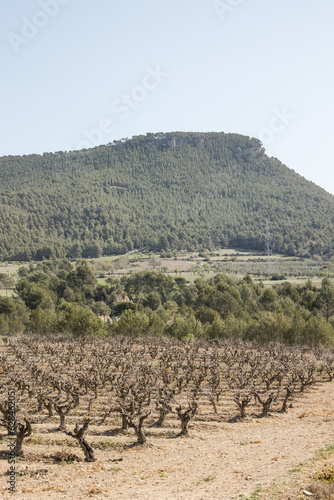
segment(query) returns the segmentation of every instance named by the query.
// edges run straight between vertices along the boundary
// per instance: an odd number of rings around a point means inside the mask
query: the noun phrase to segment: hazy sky
[[[268,155],[276,157],[302,175],[334,194],[334,169],[332,141],[334,134],[333,64],[334,46],[334,0],[148,0],[0,0],[1,107],[0,156],[78,149],[150,132],[187,131],[218,131],[239,133],[262,139]]]

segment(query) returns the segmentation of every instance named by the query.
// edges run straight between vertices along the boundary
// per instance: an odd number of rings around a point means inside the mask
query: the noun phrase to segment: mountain
[[[231,247],[264,250],[266,219],[270,224],[274,251],[294,255],[331,255],[334,250],[334,196],[299,175],[274,158],[268,158],[259,140],[235,134],[174,132],[149,134],[82,151],[47,153],[40,155],[8,156],[0,158],[0,260],[23,260],[56,257],[95,257],[104,254],[123,253],[134,248],[160,251],[177,249],[196,250],[217,247]]]

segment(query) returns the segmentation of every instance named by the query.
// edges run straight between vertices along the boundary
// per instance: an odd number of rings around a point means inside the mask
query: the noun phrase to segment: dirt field
[[[34,426],[35,432],[24,442],[25,458],[17,459],[16,465],[17,479],[17,490],[15,497],[20,499],[74,499],[95,498],[164,500],[171,499],[193,500],[266,499],[289,499],[306,498],[300,493],[309,485],[311,472],[319,469],[322,464],[327,463],[334,448],[334,431],[333,422],[334,412],[333,383],[321,383],[311,389],[302,397],[298,396],[287,414],[274,414],[265,418],[248,418],[243,422],[234,423],[197,420],[190,426],[190,438],[175,438],[176,428],[171,420],[162,430],[148,429],[148,444],[144,446],[133,446],[135,438],[131,430],[128,435],[116,434],[106,428],[101,441],[101,426],[90,426],[87,436],[88,441],[95,444],[97,462],[56,463],[52,456],[58,451],[73,453],[82,458],[82,453],[73,440],[62,433],[53,431],[58,420]],[[6,484],[8,465],[6,453],[7,438],[3,437],[0,443],[0,498],[7,499],[13,498],[13,494],[8,493]]]

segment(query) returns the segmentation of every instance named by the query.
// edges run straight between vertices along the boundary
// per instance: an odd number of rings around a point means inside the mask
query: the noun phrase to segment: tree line
[[[165,336],[179,340],[202,339],[238,339],[261,342],[278,341],[288,344],[332,345],[334,341],[334,285],[330,279],[324,278],[319,288],[310,281],[296,286],[288,282],[271,286],[265,286],[248,276],[236,278],[221,274],[208,278],[199,277],[191,283],[181,276],[171,276],[160,271],[143,271],[129,274],[120,278],[108,277],[105,284],[99,284],[88,262],[79,260],[75,265],[65,259],[43,262],[20,268],[15,288],[16,297],[0,297],[0,333],[10,335],[22,332],[28,332],[46,335],[61,333],[76,337],[85,336]]]

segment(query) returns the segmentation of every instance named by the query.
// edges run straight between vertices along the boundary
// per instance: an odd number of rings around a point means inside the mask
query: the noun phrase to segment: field
[[[95,273],[99,284],[106,284],[106,278],[111,276],[118,277],[131,273],[146,270],[162,271],[173,276],[182,276],[190,283],[200,276],[209,277],[213,276],[220,272],[237,277],[249,275],[256,281],[261,281],[266,285],[273,285],[286,280],[294,284],[303,283],[309,279],[316,285],[320,286],[323,277],[333,277],[333,263],[329,261],[315,260],[279,255],[272,255],[272,272],[268,276],[268,263],[267,258],[262,252],[249,251],[234,249],[222,249],[214,252],[192,252],[157,254],[134,251],[123,255],[97,258],[88,261]],[[6,274],[17,279],[17,270],[27,263],[0,263],[0,274]],[[8,289],[7,293],[0,281],[0,296],[14,296],[14,289]],[[284,275],[284,280],[275,279],[275,282],[269,278],[274,273]]]
[[[266,256],[259,252],[231,249],[222,249],[214,252],[171,253],[164,255],[149,253],[132,252],[118,257],[103,257],[89,261],[96,273],[101,276],[106,275],[119,276],[133,272],[145,270],[160,270],[173,275],[181,275],[189,281],[194,281],[200,274],[209,277],[221,272],[239,277],[249,274],[255,279],[271,284],[275,283],[268,279],[273,273],[284,275],[289,282],[296,283],[301,283],[311,278],[314,283],[320,283],[323,277],[333,275],[332,262],[277,255],[273,255],[271,261],[272,270],[268,277],[268,261]]]
[[[16,386],[17,414],[31,423],[33,433],[27,432],[23,440],[23,452],[16,460],[17,496],[25,499],[64,498],[79,499],[83,498],[211,499],[285,500],[308,497],[302,493],[318,486],[312,479],[326,464],[330,466],[334,447],[333,419],[334,415],[333,382],[328,381],[334,374],[333,351],[296,349],[275,345],[260,348],[249,344],[223,343],[217,346],[171,343],[167,341],[90,341],[86,343],[60,340],[53,342],[21,338],[0,346],[2,365],[2,409],[6,393],[5,388]],[[0,474],[5,480],[8,469],[7,435],[5,431],[1,440]],[[90,420],[87,430],[83,432],[86,446],[79,446],[75,422],[82,429],[88,416]],[[139,444],[138,424],[142,416],[146,442]],[[186,434],[180,435],[182,419],[191,410]],[[164,407],[167,411],[162,427],[154,426]],[[1,499],[13,498],[3,481]],[[284,412],[282,407],[288,387],[291,393]],[[66,412],[63,429],[59,431],[60,417]],[[123,416],[127,419],[130,428],[122,430]],[[241,419],[242,406],[247,414]],[[81,400],[74,405],[75,395]],[[312,495],[313,498],[331,498]]]
[[[98,498],[127,498],[198,500],[289,500],[303,498],[330,500],[334,482],[333,382],[334,376],[334,349],[289,347],[278,344],[262,345],[223,340],[212,342],[182,342],[163,337],[148,338],[112,337],[105,339],[83,338],[79,340],[62,337],[52,339],[20,336],[0,339],[0,473],[1,479],[0,498],[13,498],[6,483],[9,476],[8,389],[15,389],[17,423],[16,430],[16,497],[24,499]],[[200,277],[209,277],[221,272],[238,278],[247,274],[269,286],[286,280],[296,284],[310,279],[320,287],[323,276],[332,276],[331,262],[280,256],[273,256],[275,280],[267,273],[268,263],[264,254],[234,250],[220,250],[216,252],[158,255],[133,252],[125,255],[89,260],[99,284],[107,284],[108,277],[118,277],[142,270],[162,271],[173,276],[183,276],[189,283]],[[0,273],[17,277],[18,263],[0,265]],[[13,295],[14,288],[0,291],[0,296]],[[315,481],[323,476],[331,481]]]
[[[6,285],[2,282],[1,276],[8,276],[8,278],[12,279],[16,277],[18,269],[21,267],[19,263],[14,264],[10,263],[1,263],[0,261],[0,297],[3,296],[13,297],[13,289],[9,287],[10,288],[6,289]]]

